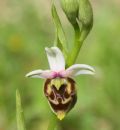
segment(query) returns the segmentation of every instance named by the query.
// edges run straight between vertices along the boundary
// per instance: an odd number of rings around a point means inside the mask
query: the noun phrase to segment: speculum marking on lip
[[[47,79],[45,83],[44,90],[45,95],[47,98],[52,108],[55,113],[59,111],[63,111],[66,112],[70,111],[75,104],[77,100],[77,96],[76,92],[75,83],[73,79],[69,78],[60,78],[58,79]],[[56,86],[57,84],[57,88]]]

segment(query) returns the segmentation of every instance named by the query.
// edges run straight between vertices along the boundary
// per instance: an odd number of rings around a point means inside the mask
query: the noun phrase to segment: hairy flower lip
[[[58,115],[60,115],[57,113],[62,112],[66,115],[74,106],[76,104],[77,98],[77,94],[75,82],[73,79],[69,78],[60,78],[57,80],[61,80],[61,84],[59,84],[59,88],[58,90],[55,86],[55,83],[53,87],[52,84],[56,82],[56,79],[47,79],[45,83],[44,89],[44,93],[46,97],[48,100],[50,106],[53,112],[59,117]],[[64,85],[62,81],[66,81],[64,83]],[[61,121],[63,119],[62,117]]]

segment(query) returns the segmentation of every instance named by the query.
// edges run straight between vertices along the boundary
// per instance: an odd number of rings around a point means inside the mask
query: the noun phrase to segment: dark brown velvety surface
[[[61,111],[67,112],[71,110],[74,106],[77,100],[77,97],[75,85],[75,81],[73,79],[69,78],[63,78],[58,80],[65,80],[65,83],[61,83],[59,89],[53,84],[51,83],[53,79],[47,79],[45,83],[44,89],[44,93],[48,100],[54,112]]]

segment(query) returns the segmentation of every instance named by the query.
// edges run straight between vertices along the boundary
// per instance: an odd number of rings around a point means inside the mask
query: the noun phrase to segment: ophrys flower
[[[53,111],[61,121],[64,117],[65,117],[66,113],[70,111],[74,106],[77,100],[77,95],[75,82],[73,79],[73,77],[83,74],[86,74],[93,75],[95,71],[94,68],[88,65],[84,64],[75,64],[66,69],[65,68],[65,60],[63,55],[60,49],[56,47],[53,47],[49,48],[45,48],[47,55],[48,60],[49,62],[50,70],[35,70],[27,74],[26,77],[41,78],[46,79],[44,87],[44,93],[47,98],[50,105]]]

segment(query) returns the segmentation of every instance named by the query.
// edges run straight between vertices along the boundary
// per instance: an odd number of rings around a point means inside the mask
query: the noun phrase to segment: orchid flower
[[[26,77],[41,78],[46,79],[44,87],[44,93],[47,98],[49,103],[53,111],[57,116],[61,121],[65,116],[67,112],[68,113],[74,106],[77,100],[77,95],[75,81],[72,79],[76,76],[84,74],[93,75],[95,72],[94,68],[88,65],[84,64],[75,64],[66,69],[65,66],[65,60],[63,54],[59,48],[57,47],[52,47],[50,48],[45,48],[49,64],[50,68],[50,70],[35,70],[27,74]]]

